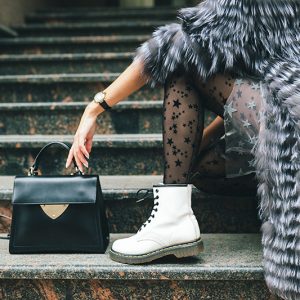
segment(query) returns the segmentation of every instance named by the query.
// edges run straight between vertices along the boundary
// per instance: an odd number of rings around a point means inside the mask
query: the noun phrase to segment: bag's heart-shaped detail
[[[48,205],[40,205],[45,214],[52,219],[55,219],[62,215],[69,205],[70,204],[63,204],[55,205],[49,204],[51,205],[46,204]]]

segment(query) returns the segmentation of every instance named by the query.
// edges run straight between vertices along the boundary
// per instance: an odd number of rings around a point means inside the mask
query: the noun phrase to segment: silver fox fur
[[[153,32],[153,36],[138,48],[134,59],[144,61],[143,74],[147,75],[151,86],[163,84],[173,73],[185,71],[205,80],[215,73],[227,72],[237,76],[243,76],[260,80],[263,93],[263,111],[258,138],[253,150],[258,182],[257,193],[260,200],[258,215],[262,222],[261,226],[263,253],[263,265],[266,284],[272,293],[289,300],[300,299],[300,99],[300,0],[206,0],[193,7],[178,10],[179,22],[159,27]]]

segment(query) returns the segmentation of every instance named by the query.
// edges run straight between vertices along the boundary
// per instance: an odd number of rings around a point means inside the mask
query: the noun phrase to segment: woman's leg
[[[229,178],[226,177],[225,162],[225,139],[218,139],[207,148],[200,152],[195,160],[195,162],[191,171],[191,177],[190,182],[199,189],[205,192],[224,195],[237,195],[241,196],[246,195],[246,196],[255,195],[256,191],[257,183],[254,172],[246,175]],[[230,164],[239,163],[235,160],[231,160]]]
[[[166,82],[165,86],[164,109],[163,132],[164,158],[165,163],[164,168],[164,183],[189,183],[190,179],[192,166],[194,165],[197,154],[202,138],[204,122],[204,109],[207,108],[223,118],[224,104],[232,90],[234,79],[229,76],[221,75],[214,76],[205,83],[193,80],[187,75],[175,76]],[[218,167],[223,168],[223,164]]]

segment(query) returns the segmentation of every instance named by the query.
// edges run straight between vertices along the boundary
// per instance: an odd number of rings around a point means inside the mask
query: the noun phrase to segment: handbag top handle
[[[62,142],[58,142],[51,142],[47,144],[40,150],[35,159],[32,165],[29,169],[28,175],[30,176],[34,176],[38,174],[38,170],[41,158],[46,149],[53,145],[58,145],[69,151],[70,151],[70,147],[66,144]],[[82,173],[79,169],[74,158],[73,157],[73,162],[75,170],[76,170],[76,174],[82,175]]]

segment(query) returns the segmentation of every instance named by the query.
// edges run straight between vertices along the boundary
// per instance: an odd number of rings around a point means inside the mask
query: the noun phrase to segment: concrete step
[[[63,53],[87,53],[118,52],[123,52],[134,51],[139,45],[150,37],[149,35],[125,35],[103,36],[99,36],[98,34],[93,36],[86,36],[78,37],[80,36],[62,37],[29,37],[7,38],[0,38],[0,54],[6,53],[9,54],[30,54]]]
[[[103,175],[151,175],[162,174],[163,166],[162,143],[162,138],[161,134],[109,134],[105,135],[95,135],[93,143],[93,148],[89,163],[89,172],[96,173]],[[74,135],[0,135],[0,175],[7,175],[26,174],[28,167],[32,164],[33,160],[40,148],[49,142],[56,141],[60,141],[72,143]],[[46,173],[50,174],[65,173],[69,171],[65,169],[65,161],[68,154],[60,149],[53,149],[49,154],[49,158],[45,160],[42,169]]]
[[[64,53],[58,54],[17,54],[0,55],[0,75],[34,74],[65,73],[115,73],[122,72],[131,62],[134,54],[129,52],[121,53],[111,53],[90,53],[68,54]]]
[[[147,10],[149,9],[141,10],[110,10],[105,9],[101,10],[77,11],[71,11],[51,13],[34,13],[27,15],[25,19],[26,23],[52,23],[79,22],[105,21],[120,20],[143,20],[147,19],[152,20],[171,20],[176,18],[176,10]]]
[[[195,214],[199,222],[201,232],[208,233],[258,233],[260,222],[257,217],[257,198],[254,196],[238,196],[235,194],[225,196],[220,194],[216,194],[216,185],[211,185],[211,189],[209,193],[193,188],[192,205]],[[136,204],[136,192],[142,188],[152,188],[153,184],[157,184],[163,181],[162,176],[148,176],[144,175],[136,176],[133,175],[129,176],[108,176],[100,175],[100,180],[107,209],[106,213],[109,219],[110,231],[115,233],[122,232],[136,232],[143,222],[145,222],[151,212],[153,204],[153,200],[151,198]],[[11,204],[14,176],[0,176],[0,214],[4,215],[11,216]],[[0,217],[0,232],[8,232],[10,225],[10,219]]]
[[[66,103],[62,102],[50,103],[41,103],[0,103],[0,134],[25,134],[74,134],[77,128],[81,116],[87,104],[86,102]],[[162,130],[162,101],[123,101],[114,106],[112,110],[104,113],[96,120],[98,121],[97,134],[112,134],[135,133],[160,133]]]
[[[76,130],[81,116],[88,102],[72,102],[68,103],[62,102],[56,102],[46,103],[41,102],[39,103],[0,103],[0,134],[25,134],[74,134]],[[123,101],[114,106],[112,110],[104,113],[97,119],[98,125],[96,131],[97,134],[112,134],[135,133],[162,133],[162,119],[163,105],[162,101],[140,101]],[[206,109],[205,114],[205,121],[204,126],[206,126],[217,116]]]
[[[79,23],[79,22],[60,24],[26,24],[14,27],[12,28],[17,31],[20,36],[80,36],[103,35],[120,35],[124,34],[126,35],[134,33],[138,35],[141,34],[148,34],[152,33],[154,29],[158,27],[166,24],[166,21],[157,20],[155,21],[149,21],[145,20],[143,21],[127,21],[95,22],[89,22]]]
[[[19,299],[28,300],[55,299],[160,299],[205,299],[232,300],[249,299],[253,300],[272,299],[278,299],[271,296],[265,284],[263,276],[261,238],[260,234],[203,234],[204,251],[197,256],[178,259],[172,256],[165,257],[147,265],[127,265],[111,261],[107,254],[71,254],[9,255],[8,250],[8,240],[0,240],[0,291],[6,300]],[[111,241],[129,236],[111,234]]]
[[[94,95],[96,93],[102,90],[106,87],[119,76],[119,73],[88,73],[84,74],[53,74],[31,75],[0,75],[0,103],[23,102],[83,102],[90,101]],[[149,85],[145,85],[144,87],[130,96],[130,100],[158,100],[163,99],[163,88],[157,88],[153,89]]]
[[[176,12],[179,7],[175,6],[169,6],[163,5],[165,6],[145,7],[132,7],[110,6],[89,6],[91,5],[83,6],[74,6],[53,6],[36,10],[34,14],[42,15],[51,13],[52,14],[76,13],[90,13],[91,11],[105,14],[109,13],[116,14],[125,12],[135,14],[146,12],[150,13],[151,12],[159,14],[159,13],[163,13]]]

